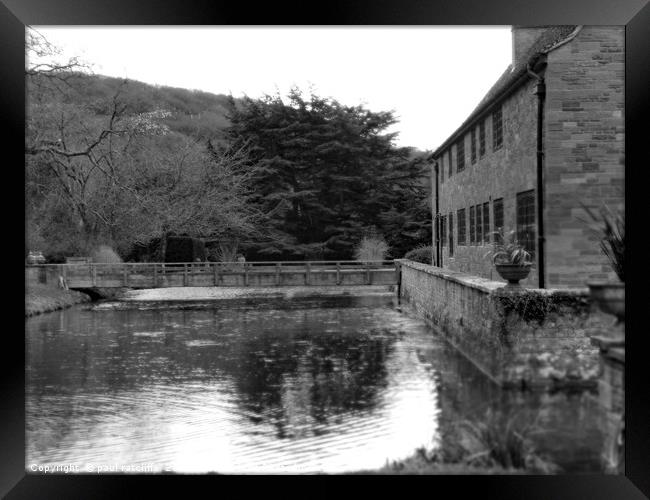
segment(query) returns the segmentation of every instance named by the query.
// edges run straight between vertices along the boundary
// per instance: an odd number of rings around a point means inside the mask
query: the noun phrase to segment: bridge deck
[[[57,280],[62,277],[69,288],[120,287],[140,288],[218,286],[229,287],[308,286],[364,285],[393,285],[398,283],[397,267],[393,261],[311,261],[288,262],[248,262],[244,263],[230,262],[160,263],[129,263],[107,264],[95,263],[77,264],[57,264],[30,266],[38,269],[40,282]]]

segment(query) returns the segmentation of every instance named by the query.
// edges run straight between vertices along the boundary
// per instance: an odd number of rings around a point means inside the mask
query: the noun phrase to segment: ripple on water
[[[477,382],[478,376],[420,321],[396,311],[384,296],[359,303],[349,299],[337,304],[334,299],[300,301],[270,300],[256,306],[182,308],[163,309],[159,304],[142,311],[125,307],[100,310],[69,310],[62,313],[66,327],[60,335],[49,335],[61,327],[58,316],[27,321],[28,383],[26,387],[27,461],[43,463],[153,464],[154,470],[170,469],[180,472],[333,472],[377,468],[389,461],[410,456],[418,447],[430,448],[438,442],[445,420],[460,420],[466,412],[491,401],[492,392]],[[565,420],[588,428],[591,410]]]

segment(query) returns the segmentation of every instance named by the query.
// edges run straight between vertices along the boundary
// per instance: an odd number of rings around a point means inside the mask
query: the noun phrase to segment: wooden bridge
[[[43,283],[59,283],[62,279],[69,288],[104,288],[119,287],[142,288],[179,287],[250,287],[305,286],[370,285],[396,285],[399,279],[397,265],[392,261],[278,261],[272,262],[205,262],[183,263],[118,263],[114,264],[92,263],[52,264],[29,266],[27,271],[31,278]]]

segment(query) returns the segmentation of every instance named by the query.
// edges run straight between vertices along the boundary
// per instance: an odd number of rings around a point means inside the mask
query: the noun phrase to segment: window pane
[[[489,203],[483,203],[483,239],[485,243],[490,243],[490,231],[491,233],[490,224],[490,220]]]
[[[531,255],[531,259],[535,257],[535,194],[534,190],[531,190],[517,194],[516,205],[517,229],[517,239]]]
[[[482,120],[479,125],[479,152],[480,156],[484,155],[486,150],[485,145],[486,147],[485,126],[485,120]]]
[[[449,214],[449,255],[453,257],[454,249],[454,240],[453,235],[454,237],[453,217],[453,213],[451,211]]]
[[[493,149],[495,150],[499,149],[502,145],[503,140],[502,119],[502,112],[501,108],[496,109],[492,115],[493,133]]]
[[[470,235],[469,237],[470,241],[470,245],[476,243],[475,232],[476,227],[475,224],[475,206],[471,206],[469,210],[469,231]]]
[[[447,225],[446,216],[442,215],[444,216],[441,216],[441,237],[440,235],[441,240],[441,244],[442,246],[446,246],[446,241]]]
[[[459,209],[457,212],[458,237],[458,245],[466,245],[466,220],[465,209]]]
[[[480,245],[483,240],[482,225],[483,221],[482,216],[482,205],[476,205],[476,244]]]
[[[503,203],[503,199],[501,198],[493,201],[493,207],[494,227],[494,231],[499,232],[504,232],[504,224]],[[502,239],[498,238],[500,240]]]
[[[457,152],[457,171],[459,172],[463,170],[465,166],[464,143],[464,138],[461,138],[458,142],[456,146]]]
[[[476,129],[474,126],[471,131],[471,162],[472,164],[476,163],[476,157],[477,159],[476,150]]]

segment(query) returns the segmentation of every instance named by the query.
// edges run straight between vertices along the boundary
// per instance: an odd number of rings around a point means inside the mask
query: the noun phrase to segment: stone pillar
[[[605,437],[603,445],[603,464],[606,472],[624,474],[624,468],[625,390],[625,341],[622,335],[611,337],[596,336],[592,337],[592,343],[600,348],[601,375],[598,383],[599,403],[605,409],[603,425]]]

